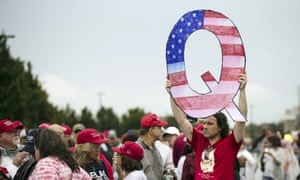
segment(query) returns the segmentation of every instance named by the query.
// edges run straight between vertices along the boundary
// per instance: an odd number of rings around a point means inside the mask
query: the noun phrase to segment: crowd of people
[[[255,180],[259,179],[266,180],[292,180],[299,179],[300,170],[299,166],[300,156],[300,131],[296,137],[294,134],[265,131],[259,138],[254,140],[244,135],[245,122],[236,121],[232,130],[230,130],[225,113],[219,112],[196,123],[179,108],[171,97],[170,102],[172,111],[179,127],[169,126],[167,122],[161,119],[155,114],[147,114],[140,119],[140,130],[129,130],[119,137],[114,128],[100,133],[92,127],[87,127],[83,124],[75,124],[72,128],[65,124],[53,124],[45,122],[32,129],[26,129],[20,121],[13,121],[6,119],[0,120],[0,179],[75,179],[120,180],[198,180],[205,179],[218,180],[222,179],[235,180]],[[243,116],[247,117],[247,103],[245,89],[247,79],[245,74],[240,74],[239,108]],[[167,92],[170,93],[171,82],[167,79],[166,88]]]

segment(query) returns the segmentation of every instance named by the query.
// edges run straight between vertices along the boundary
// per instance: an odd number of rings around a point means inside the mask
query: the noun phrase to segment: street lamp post
[[[99,96],[99,100],[100,110],[103,106],[103,101],[102,103],[104,94],[103,92],[100,92],[96,94]]]

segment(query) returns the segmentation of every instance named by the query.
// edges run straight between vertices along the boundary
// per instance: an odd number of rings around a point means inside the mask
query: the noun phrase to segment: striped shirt
[[[29,180],[41,180],[39,179],[48,180],[90,180],[90,178],[88,174],[81,168],[77,171],[72,172],[72,171],[66,163],[61,161],[56,157],[47,157],[38,161],[32,173],[29,178]]]

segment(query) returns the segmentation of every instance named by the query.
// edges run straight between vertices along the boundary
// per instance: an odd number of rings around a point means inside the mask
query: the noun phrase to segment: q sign
[[[188,115],[195,118],[202,118],[207,117],[225,109],[234,121],[246,121],[233,100],[239,89],[239,75],[245,71],[245,53],[241,38],[239,33],[233,22],[221,13],[209,10],[196,10],[187,13],[180,18],[173,28],[168,38],[166,50],[166,55],[168,76],[172,83],[171,90],[171,94],[177,105]],[[201,29],[210,31],[216,36],[220,44],[222,53],[222,64],[220,77],[218,82],[209,71],[208,71],[201,76],[203,80],[209,88],[210,92],[203,94],[197,92],[190,88],[187,79],[184,61],[184,51],[186,42],[189,36],[194,32]]]

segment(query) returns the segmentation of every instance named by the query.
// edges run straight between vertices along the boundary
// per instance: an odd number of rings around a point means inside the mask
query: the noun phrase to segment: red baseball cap
[[[65,124],[60,125],[62,126],[64,133],[64,135],[71,135],[72,134],[72,130],[71,130],[70,126],[69,126]]]
[[[19,121],[17,121],[13,122],[7,119],[4,119],[0,121],[0,133],[9,132],[14,130],[18,128],[23,128],[23,124]]]
[[[148,128],[154,126],[164,126],[168,125],[168,123],[159,119],[156,114],[149,114],[144,116],[143,116],[141,120],[141,128]]]
[[[138,144],[134,142],[130,141],[126,141],[121,147],[112,147],[112,151],[116,152],[120,154],[139,161],[143,159],[144,152],[142,147]]]
[[[37,127],[42,128],[47,128],[52,124],[49,122],[44,122],[42,123]]]
[[[107,142],[107,140],[103,138],[103,137],[96,129],[88,128],[84,130],[80,131],[77,137],[77,144],[92,143],[97,144],[101,144]]]

